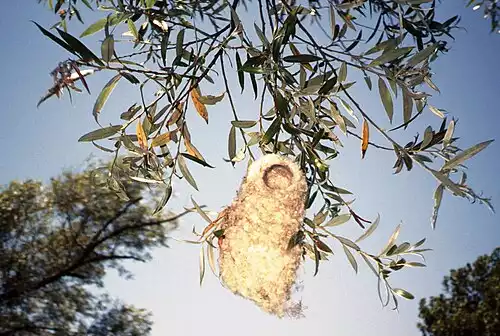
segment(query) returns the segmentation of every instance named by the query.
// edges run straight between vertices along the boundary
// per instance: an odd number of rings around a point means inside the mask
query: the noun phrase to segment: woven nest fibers
[[[250,166],[235,200],[225,211],[222,226],[224,237],[220,243],[219,262],[221,281],[233,292],[253,301],[266,312],[282,317],[285,313],[287,304],[290,300],[292,288],[295,282],[297,270],[301,260],[301,248],[297,245],[290,249],[288,247],[291,238],[300,228],[304,215],[304,208],[307,186],[304,176],[299,167],[293,162],[280,156],[272,154],[264,156]]]

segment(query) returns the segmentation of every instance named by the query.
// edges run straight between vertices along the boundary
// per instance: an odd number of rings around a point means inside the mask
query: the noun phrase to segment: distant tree
[[[150,314],[144,310],[115,301],[108,297],[103,290],[103,278],[112,268],[127,278],[132,275],[123,265],[123,261],[129,260],[143,262],[150,259],[152,249],[166,244],[168,231],[176,227],[178,217],[164,214],[151,215],[152,210],[142,197],[144,185],[125,179],[119,180],[123,191],[120,195],[106,186],[107,176],[98,172],[88,170],[81,173],[66,173],[54,179],[47,185],[30,180],[23,182],[13,182],[0,188],[0,335],[27,336],[31,335],[92,336],[131,336],[148,335],[151,325]]]
[[[424,336],[500,336],[500,247],[495,249],[490,256],[486,255],[479,257],[475,262],[457,270],[452,270],[449,275],[444,278],[443,285],[445,293],[435,297],[431,297],[428,301],[424,298],[420,302],[420,320],[418,327]]]
[[[432,93],[440,90],[433,77],[435,61],[446,54],[460,20],[456,14],[443,18],[436,0],[193,0],[40,0],[57,15],[57,22],[48,29],[36,25],[44,35],[68,52],[71,58],[59,63],[51,73],[54,82],[38,104],[54,96],[90,91],[88,76],[106,76],[107,82],[98,95],[91,113],[98,124],[103,111],[115,121],[83,135],[79,141],[94,143],[100,150],[126,156],[132,177],[164,192],[162,204],[167,204],[174,179],[181,179],[197,190],[196,177],[190,171],[190,165],[198,164],[210,169],[212,159],[204,156],[194,145],[203,141],[207,133],[190,131],[194,118],[200,118],[208,124],[213,106],[228,112],[227,128],[216,132],[228,132],[228,143],[220,147],[228,164],[252,163],[260,154],[275,153],[290,157],[298,163],[308,182],[307,206],[309,210],[297,236],[316,267],[332,253],[328,240],[341,246],[354,270],[361,259],[374,271],[382,291],[395,301],[396,295],[413,298],[408,292],[393,287],[387,282],[392,271],[423,264],[410,262],[407,257],[425,252],[420,243],[398,242],[399,225],[381,253],[367,253],[357,243],[373,232],[379,221],[366,219],[353,203],[353,196],[340,181],[332,181],[328,168],[340,156],[340,150],[360,152],[361,157],[385,151],[393,154],[395,174],[420,168],[435,178],[434,206],[431,221],[434,228],[443,195],[447,193],[491,207],[490,199],[475,191],[468,182],[464,163],[487,147],[493,140],[481,142],[464,150],[458,146],[456,132],[459,124],[445,110],[432,104]],[[137,95],[120,97],[129,100],[126,111],[110,111],[107,102],[123,85],[135,86]],[[348,222],[367,230],[359,239],[336,236],[334,227]],[[99,18],[86,26],[78,38],[70,33],[74,20],[83,22],[90,8]],[[254,100],[253,116],[242,117],[237,103],[242,95]],[[210,223],[202,242],[208,244],[206,251],[214,247],[210,243],[220,231]],[[342,147],[346,136],[359,139],[359,145]],[[381,103],[375,105],[364,100],[371,94]],[[414,121],[426,118],[427,127],[415,126]],[[97,50],[88,49],[89,42],[101,45]],[[201,211],[207,222],[214,221]]]

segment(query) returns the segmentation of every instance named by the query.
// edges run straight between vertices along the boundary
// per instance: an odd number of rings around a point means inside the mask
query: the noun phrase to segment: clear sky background
[[[154,260],[147,264],[131,264],[136,279],[127,282],[110,273],[106,282],[108,291],[129,303],[151,310],[154,314],[153,336],[215,334],[220,335],[302,335],[306,333],[326,335],[396,335],[415,336],[420,334],[416,327],[419,298],[440,294],[442,277],[452,268],[457,268],[500,245],[499,217],[483,207],[445,194],[437,229],[431,230],[429,222],[433,204],[432,195],[437,182],[417,167],[412,171],[392,176],[393,155],[370,148],[365,159],[361,162],[358,140],[346,139],[346,147],[330,168],[334,182],[354,192],[357,198],[356,209],[370,219],[381,213],[381,226],[370,239],[361,244],[364,249],[375,252],[380,250],[397,224],[403,222],[400,239],[415,242],[424,237],[428,239],[426,245],[435,250],[427,255],[427,268],[406,270],[392,278],[393,286],[407,289],[417,297],[414,301],[400,300],[400,312],[382,308],[377,296],[376,279],[360,259],[359,275],[354,274],[340,247],[333,244],[335,254],[330,261],[323,264],[317,277],[312,277],[313,267],[309,262],[299,274],[305,285],[301,296],[306,307],[306,318],[297,321],[267,316],[252,304],[223,289],[213,275],[208,272],[202,289],[198,284],[198,247],[172,242],[170,249],[159,249],[154,254]],[[54,15],[34,1],[5,1],[0,27],[2,51],[0,55],[2,116],[0,135],[3,151],[0,161],[0,183],[29,178],[45,180],[59,173],[62,168],[79,168],[87,157],[98,152],[92,145],[78,143],[77,138],[96,127],[91,112],[95,97],[111,74],[100,74],[89,79],[93,96],[77,95],[72,106],[66,95],[63,100],[52,99],[36,108],[37,101],[51,83],[49,73],[58,62],[70,56],[43,36],[28,20],[34,20],[47,28],[56,21]],[[432,99],[433,105],[445,109],[460,119],[458,130],[461,147],[499,136],[500,112],[498,108],[500,36],[489,34],[487,21],[463,6],[463,1],[445,0],[438,10],[443,17],[462,15],[462,24],[468,31],[458,31],[450,53],[433,66],[434,80],[443,92]],[[178,195],[170,205],[175,209],[190,205],[189,196],[217,211],[232,200],[244,173],[245,163],[233,168],[221,159],[227,156],[226,144],[231,112],[224,104],[209,108],[210,122],[208,126],[195,117],[190,123],[193,142],[216,169],[210,170],[190,165],[200,188],[198,193],[183,182],[176,184]],[[500,191],[500,146],[498,140],[469,163],[469,180],[475,188],[493,197],[493,203],[499,209]],[[134,102],[135,89],[122,84],[103,111],[103,122],[118,121],[118,115]],[[381,120],[386,117],[378,96],[359,91],[356,97]],[[192,224],[200,228],[205,224],[196,214],[182,219],[181,228],[172,235],[189,239]],[[246,96],[237,99],[238,113],[245,118],[258,114],[258,104]],[[441,121],[427,110],[427,116],[410,130],[421,133],[430,122],[436,129]],[[338,229],[338,233],[355,238],[362,232],[352,223]],[[75,21],[71,31],[76,35],[84,28]],[[206,92],[213,94],[221,92],[207,86]],[[93,23],[89,16],[85,23]]]

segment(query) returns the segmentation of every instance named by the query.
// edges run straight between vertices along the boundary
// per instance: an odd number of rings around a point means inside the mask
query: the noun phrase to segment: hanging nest
[[[225,286],[233,292],[253,301],[266,312],[282,317],[285,313],[291,297],[292,288],[295,283],[297,270],[300,264],[302,253],[301,244],[290,244],[298,234],[304,216],[307,185],[303,174],[297,164],[279,155],[271,154],[262,157],[250,166],[235,200],[220,216],[222,232],[219,241],[219,259],[220,277]]]

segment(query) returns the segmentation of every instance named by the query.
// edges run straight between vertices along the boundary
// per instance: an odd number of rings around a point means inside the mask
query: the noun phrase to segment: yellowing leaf
[[[148,149],[147,148],[147,137],[144,131],[142,124],[139,119],[136,129],[136,134],[138,141],[140,147],[144,150]]]
[[[186,138],[184,138],[184,142],[187,152],[191,155],[197,158],[202,161],[206,161],[194,145]]]
[[[157,136],[152,140],[151,145],[152,147],[156,147],[165,145],[170,141],[172,140],[172,132],[166,132],[168,133],[164,133]]]
[[[362,158],[364,158],[366,152],[369,144],[369,127],[367,122],[365,118],[363,121],[362,130],[362,142],[361,146]]]
[[[206,106],[199,100],[201,96],[197,87],[196,87],[191,90],[191,97],[196,110],[201,117],[208,123],[208,114]]]

